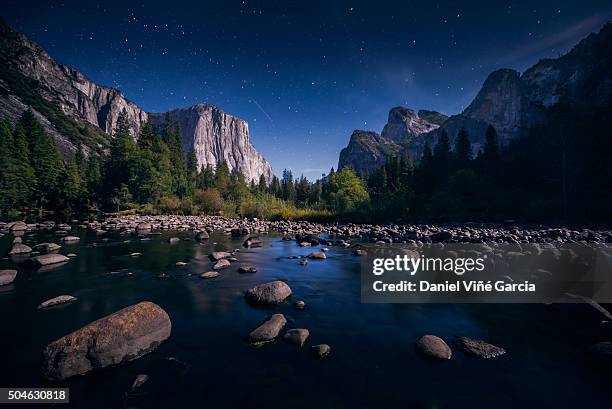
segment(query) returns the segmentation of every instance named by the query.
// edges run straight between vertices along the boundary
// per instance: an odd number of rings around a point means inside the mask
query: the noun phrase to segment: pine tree
[[[266,180],[264,175],[262,173],[259,178],[257,189],[259,193],[264,193],[266,192],[268,188]]]
[[[16,195],[16,207],[23,209],[29,206],[30,199],[37,186],[36,176],[30,162],[30,156],[28,140],[25,131],[21,125],[17,124],[14,133],[13,157],[16,162],[15,167],[18,177],[15,181]]]
[[[145,149],[152,150],[156,138],[157,138],[153,124],[149,118],[141,129],[138,138],[138,145],[141,149]]]
[[[455,169],[465,169],[470,167],[470,163],[472,158],[472,149],[471,144],[467,130],[463,126],[459,132],[455,141],[454,157],[455,161]]]
[[[215,170],[215,181],[214,185],[225,198],[228,193],[230,178],[229,179],[230,174],[229,167],[225,161],[221,161],[217,166]]]
[[[215,185],[215,174],[214,170],[210,164],[207,164],[198,175],[197,183],[196,185],[198,189],[205,190],[210,188]]]
[[[443,129],[434,148],[433,159],[435,164],[434,173],[438,186],[446,182],[450,173],[452,157],[452,153],[448,136],[449,135]]]
[[[308,201],[310,197],[310,185],[307,179],[302,175],[299,180],[296,184],[296,200],[299,205],[304,205],[308,204]]]
[[[489,125],[486,131],[485,138],[485,143],[480,160],[481,158],[482,169],[485,174],[495,174],[499,161],[499,149],[497,137],[497,134],[493,126]]]
[[[281,184],[279,178],[275,175],[273,175],[272,181],[269,188],[269,192],[277,198],[282,198],[282,189]]]
[[[287,201],[291,203],[295,203],[295,187],[291,170],[284,169],[282,178],[281,183],[282,196],[283,200]]]
[[[192,148],[189,153],[186,165],[188,181],[190,186],[190,190],[193,191],[197,186],[199,173],[198,170],[198,164],[195,149]]]
[[[428,195],[432,194],[436,190],[435,175],[435,166],[432,150],[428,141],[424,148],[422,156],[417,169],[417,185],[420,191]]]

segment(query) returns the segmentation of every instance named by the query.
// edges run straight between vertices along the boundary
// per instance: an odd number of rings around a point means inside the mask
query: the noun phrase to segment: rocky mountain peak
[[[414,137],[438,128],[439,125],[430,122],[426,119],[419,116],[418,112],[409,108],[401,107],[395,107],[390,110],[388,117],[388,121],[383,130],[381,135],[385,138],[398,142],[407,141]]]

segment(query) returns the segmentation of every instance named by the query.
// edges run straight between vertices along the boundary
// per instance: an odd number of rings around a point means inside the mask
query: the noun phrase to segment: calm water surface
[[[612,371],[591,361],[587,347],[608,337],[600,314],[586,305],[389,305],[360,303],[359,259],[350,250],[331,247],[326,261],[312,261],[304,268],[288,256],[312,252],[273,235],[264,238],[264,248],[240,250],[239,262],[253,264],[260,270],[255,274],[238,274],[236,263],[212,280],[201,280],[197,274],[209,270],[212,264],[206,256],[212,251],[238,248],[244,239],[232,239],[216,232],[203,245],[191,240],[169,245],[168,237],[192,238],[188,232],[164,232],[144,242],[132,235],[110,234],[107,243],[90,232],[74,230],[82,239],[79,244],[62,246],[61,253],[76,252],[77,256],[67,264],[43,273],[20,268],[15,284],[0,288],[1,333],[0,348],[2,366],[0,387],[70,386],[72,408],[180,408],[195,407],[228,408],[515,408],[519,407],[612,408]],[[134,362],[78,376],[62,384],[50,384],[41,377],[41,352],[46,344],[94,320],[146,299],[163,307],[172,319],[172,336],[158,350]],[[457,334],[481,338],[507,348],[508,354],[498,359],[480,360],[467,357],[454,349],[453,359],[447,362],[429,362],[416,355],[413,344],[421,335],[431,333],[450,341]],[[246,344],[242,338],[274,312],[283,312],[289,321],[287,328],[309,328],[311,336],[302,350],[279,340],[258,348]],[[293,300],[304,299],[308,307],[303,311],[295,311],[289,303],[271,308],[255,308],[245,303],[242,292],[255,285],[280,278],[285,279],[293,290]],[[45,310],[36,309],[43,300],[66,293],[80,298],[78,302]],[[332,345],[332,354],[320,361],[313,359],[307,347],[323,342]],[[27,232],[23,242],[30,245],[48,241],[59,242],[59,235]],[[126,394],[136,374],[147,373],[151,380],[136,394]],[[0,237],[0,250],[5,255],[13,236]],[[0,268],[14,268],[10,260],[2,259]],[[188,267],[175,267],[177,261],[189,262]],[[141,258],[128,257],[132,252],[142,252]]]

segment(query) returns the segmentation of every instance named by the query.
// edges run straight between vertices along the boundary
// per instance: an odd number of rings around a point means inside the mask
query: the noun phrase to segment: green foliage
[[[353,211],[368,202],[369,196],[367,189],[363,180],[359,178],[351,168],[343,168],[343,169],[329,176],[327,181],[328,189],[328,202],[333,210],[339,213]]]

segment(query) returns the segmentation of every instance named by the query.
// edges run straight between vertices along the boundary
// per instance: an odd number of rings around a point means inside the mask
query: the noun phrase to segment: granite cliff
[[[502,146],[512,140],[525,135],[533,128],[547,126],[547,111],[558,102],[577,112],[594,111],[612,112],[612,23],[607,22],[598,33],[591,34],[581,41],[568,53],[558,58],[541,60],[523,73],[510,69],[496,70],[487,77],[476,97],[464,111],[436,123],[429,120],[432,129],[428,130],[413,120],[414,115],[407,115],[405,120],[401,119],[401,108],[392,109],[382,135],[386,139],[379,142],[384,145],[389,145],[389,152],[407,151],[414,158],[420,158],[425,143],[429,142],[432,146],[436,143],[441,131],[446,131],[452,144],[462,126],[467,130],[475,153],[483,146],[486,128],[491,124],[496,130]],[[359,158],[350,156],[347,152],[362,153],[352,145],[353,137],[341,154],[340,167],[358,162]],[[383,152],[386,147],[378,146],[378,151]],[[384,159],[378,158],[376,163],[384,163]],[[427,116],[420,115],[420,110],[418,116],[427,120]]]
[[[109,145],[111,136],[115,129],[119,114],[125,109],[132,134],[136,137],[141,127],[150,117],[155,121],[166,114],[149,114],[128,99],[117,89],[97,85],[75,69],[58,63],[43,49],[24,35],[13,30],[0,19],[0,118],[6,118],[14,124],[25,110],[31,109],[46,130],[47,134],[55,140],[63,153],[71,156],[80,144],[88,155],[91,150],[103,154]],[[269,182],[272,176],[271,167],[249,142],[248,125],[244,120],[232,116],[210,105],[197,105],[190,108],[173,110],[172,114],[182,127],[185,153],[195,149],[199,165],[215,165],[225,159],[230,169],[237,168],[243,172],[248,180],[257,180],[262,173]]]

